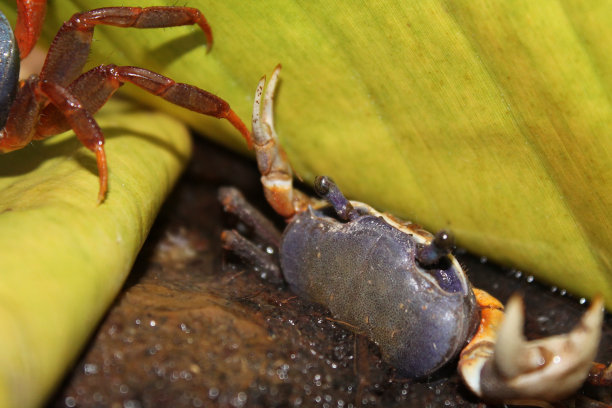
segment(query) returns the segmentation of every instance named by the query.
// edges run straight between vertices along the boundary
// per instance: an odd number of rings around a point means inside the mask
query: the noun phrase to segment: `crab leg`
[[[139,28],[158,28],[197,24],[206,36],[208,49],[212,46],[212,33],[209,25],[203,14],[195,8],[176,6],[164,7],[107,7],[75,14],[60,28],[51,45],[39,76],[34,75],[20,82],[3,129],[0,129],[0,152],[8,152],[23,148],[32,140],[40,140],[72,128],[83,145],[95,153],[100,181],[98,203],[102,202],[106,196],[108,177],[103,135],[93,115],[123,83],[129,82],[174,104],[199,113],[227,120],[245,137],[247,144],[251,142],[249,130],[224,100],[197,87],[177,82],[154,72],[137,67],[108,65],[99,66],[81,75],[82,69],[86,62],[92,42],[94,28],[98,25]],[[20,19],[17,32],[21,53],[26,54],[36,41],[44,14],[45,0],[18,0]]]
[[[224,212],[234,215],[249,228],[253,230],[254,235],[261,239],[267,245],[272,247],[276,250],[279,248],[281,240],[281,234],[270,220],[249,203],[238,189],[231,187],[220,187],[218,194],[219,202],[222,204]]]
[[[90,113],[82,106],[81,102],[64,88],[54,83],[41,83],[40,88],[58,110],[62,112],[70,126],[74,131],[77,137],[85,147],[95,153],[99,176],[99,183],[98,204],[103,201],[107,191],[108,179],[108,174],[104,144],[104,138],[101,129]]]
[[[238,189],[231,187],[221,187],[218,193],[218,197],[225,213],[232,214],[249,228],[257,239],[262,241],[267,246],[265,250],[253,242],[243,236],[236,230],[226,230],[222,232],[221,237],[223,248],[237,256],[256,269],[260,271],[261,277],[275,283],[283,283],[283,278],[278,263],[273,254],[278,251],[281,239],[281,234],[271,222],[245,199]]]
[[[533,341],[526,341],[522,334],[523,320],[522,301],[517,295],[508,300],[505,317],[502,305],[486,292],[474,289],[477,300],[481,308],[482,318],[478,332],[461,353],[459,365],[459,371],[468,387],[477,395],[487,400],[511,402],[556,401],[571,395],[581,386],[590,370],[599,344],[603,314],[603,300],[598,296],[574,329],[569,333]]]
[[[41,80],[54,82],[66,87],[79,76],[87,60],[91,46],[94,29],[97,25],[103,25],[146,29],[151,28],[161,28],[197,24],[202,30],[207,40],[207,47],[210,48],[212,44],[212,35],[210,27],[202,13],[195,8],[172,6],[167,7],[110,7],[92,10],[75,14],[66,22],[61,27],[50,46],[48,54],[40,74]],[[71,58],[64,58],[67,54]]]
[[[39,81],[40,92],[48,97],[52,104],[43,109],[33,137],[37,141],[72,128],[81,142],[96,155],[100,184],[98,201],[102,202],[106,195],[108,179],[106,160],[104,148],[104,136],[92,116],[113,94],[123,83],[129,82],[174,104],[199,113],[227,120],[249,141],[250,135],[247,128],[226,101],[210,93],[191,85],[176,82],[169,78],[142,68],[126,66],[101,65],[81,75],[67,89],[50,81]]]
[[[253,129],[253,143],[265,196],[269,203],[277,213],[286,219],[290,219],[297,213],[304,211],[310,204],[319,204],[318,200],[309,197],[293,187],[292,181],[293,177],[292,170],[284,151],[278,144],[278,139],[274,126],[273,113],[274,93],[281,67],[280,63],[275,69],[270,79],[264,97],[264,87],[266,80],[265,76],[260,79],[256,92],[253,109],[252,125]],[[261,106],[263,96],[263,107]]]
[[[46,0],[17,0],[17,17],[15,35],[20,53],[20,58],[23,59],[27,56],[35,45],[40,35],[46,12]]]
[[[110,64],[93,68],[80,76],[67,88],[68,92],[78,99],[86,110],[91,114],[95,114],[125,82],[131,83],[154,95],[158,96],[174,104],[202,114],[228,120],[243,136],[250,143],[250,133],[244,124],[225,100],[213,94],[189,84],[178,83],[167,77],[143,68],[128,66],[118,66]],[[41,115],[34,139],[39,140],[70,129],[64,114],[53,106],[48,106],[42,110]]]

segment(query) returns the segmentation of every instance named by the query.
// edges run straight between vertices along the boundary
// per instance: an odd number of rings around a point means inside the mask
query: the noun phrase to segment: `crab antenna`
[[[349,221],[359,217],[358,213],[351,204],[344,196],[338,187],[333,181],[332,179],[326,176],[317,176],[315,179],[314,186],[315,192],[321,197],[328,201],[333,207],[337,214],[342,220]]]
[[[423,265],[427,266],[435,264],[442,258],[449,254],[454,246],[454,237],[449,231],[441,230],[435,236],[431,243],[427,244],[420,244],[417,250],[416,259]]]

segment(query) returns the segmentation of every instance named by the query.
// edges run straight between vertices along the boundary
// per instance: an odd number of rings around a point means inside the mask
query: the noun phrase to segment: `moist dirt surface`
[[[230,184],[241,189],[247,198],[273,217],[264,200],[255,163],[200,139],[195,141],[195,155],[188,169],[164,207],[120,295],[93,335],[89,344],[48,405],[52,407],[114,407],[118,408],[169,407],[478,407],[488,407],[467,390],[457,375],[455,361],[431,378],[415,381],[399,377],[392,367],[381,361],[377,347],[333,318],[325,308],[301,300],[285,287],[260,279],[256,270],[223,253],[219,237],[228,221],[217,201],[217,188]],[[486,290],[504,302],[516,291],[525,297],[526,336],[532,339],[569,331],[586,309],[578,299],[568,296],[563,289],[540,285],[525,273],[501,268],[477,256],[461,253],[457,257],[467,269],[473,285]],[[608,388],[586,386],[573,398],[555,405],[562,407],[596,407],[612,405],[612,391]],[[598,361],[609,363],[612,359],[612,318],[607,314]]]

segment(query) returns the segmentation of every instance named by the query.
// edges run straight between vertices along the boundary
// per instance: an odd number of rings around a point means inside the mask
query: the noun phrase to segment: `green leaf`
[[[96,116],[107,139],[106,148],[109,165],[109,191],[106,202],[97,206],[98,178],[94,155],[82,146],[72,131],[0,157],[0,345],[0,407],[19,407],[38,406],[77,356],[81,348],[121,287],[164,199],[172,187],[190,154],[190,137],[184,126],[165,115],[136,109],[130,104],[114,102]]]
[[[608,2],[556,1],[413,1],[352,4],[320,1],[298,2],[276,1],[256,2],[199,0],[188,4],[203,10],[213,29],[215,41],[211,54],[204,54],[204,36],[193,27],[172,28],[161,31],[97,27],[92,63],[138,64],[211,91],[228,100],[241,117],[248,119],[256,81],[281,61],[283,65],[282,82],[276,105],[277,129],[297,174],[308,183],[316,174],[330,174],[350,197],[420,223],[433,230],[451,228],[463,247],[583,296],[603,293],[612,307],[611,145],[612,123],[612,58],[606,46],[612,41],[612,5]],[[162,107],[221,142],[245,148],[235,131],[222,122],[200,117],[126,86],[125,91],[156,107]],[[76,7],[63,0],[52,4],[47,32],[74,11],[100,5],[86,0]]]

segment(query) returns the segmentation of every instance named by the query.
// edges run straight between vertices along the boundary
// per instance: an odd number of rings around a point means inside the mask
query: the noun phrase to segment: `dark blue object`
[[[19,78],[20,63],[19,52],[14,34],[8,21],[2,12],[0,12],[0,128],[3,128],[6,123],[10,109],[14,101],[18,84]]]
[[[469,282],[457,262],[448,262],[445,270],[437,266],[431,269],[423,268],[416,259],[417,242],[413,234],[403,231],[400,225],[391,225],[378,214],[365,214],[366,208],[358,208],[361,215],[347,222],[329,216],[329,211],[310,210],[296,216],[285,230],[281,244],[280,259],[284,278],[295,293],[317,303],[327,306],[335,318],[357,327],[379,346],[384,359],[406,376],[413,378],[422,377],[432,373],[457,356],[477,327],[479,316],[474,295]]]

